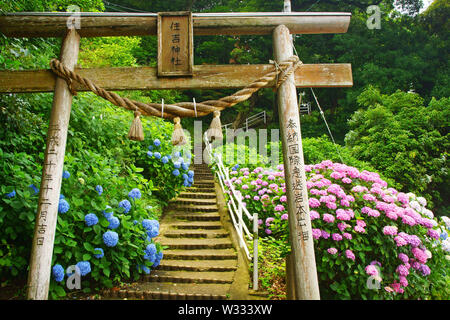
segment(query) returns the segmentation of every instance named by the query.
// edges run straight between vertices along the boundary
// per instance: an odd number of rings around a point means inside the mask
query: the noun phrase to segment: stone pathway
[[[228,231],[224,227],[219,213],[213,175],[206,164],[194,165],[195,181],[193,186],[180,194],[177,199],[173,200],[165,211],[160,222],[160,234],[155,240],[170,248],[164,250],[164,256],[160,265],[147,276],[143,277],[142,281],[129,285],[127,289],[116,292],[117,298],[156,299],[214,299],[223,300],[235,297],[231,294],[233,282],[236,286],[236,281],[240,281],[239,286],[247,288],[247,283],[242,283],[240,276],[236,276],[238,267],[238,256]]]

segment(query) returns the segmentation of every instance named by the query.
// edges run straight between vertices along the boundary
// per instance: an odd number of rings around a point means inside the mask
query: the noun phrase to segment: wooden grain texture
[[[274,66],[268,65],[202,65],[194,66],[194,76],[190,78],[157,78],[157,68],[146,67],[128,68],[109,68],[75,69],[81,76],[91,79],[104,89],[111,90],[142,90],[189,89],[235,89],[244,87],[270,70]],[[295,73],[296,87],[351,87],[353,83],[351,64],[304,64]],[[49,70],[10,71],[2,70],[0,74],[0,93],[53,92],[55,84],[56,76]],[[86,91],[86,88],[74,86],[79,91]]]
[[[289,228],[289,240],[291,247],[291,252],[294,280],[290,285],[295,293],[294,299],[307,300],[316,300],[320,299],[313,241],[309,209],[301,134],[300,120],[296,89],[294,83],[294,75],[290,75],[280,86],[277,91],[278,111],[280,124],[285,172],[287,204]],[[281,24],[273,32],[274,55],[277,62],[286,61],[293,53],[292,40],[288,29]]]
[[[158,14],[158,76],[192,76],[194,60],[193,55],[193,31],[192,14],[189,12],[167,12]]]
[[[245,15],[232,13],[226,14],[193,14],[193,27],[194,35],[256,35],[271,34],[277,25],[284,24],[294,34],[308,34],[343,33],[347,32],[351,17],[349,13],[246,13]],[[141,36],[157,34],[157,15],[110,15],[106,13],[94,15],[86,15],[81,12],[79,34],[83,37],[116,36]],[[19,15],[13,14],[0,16],[0,32],[9,37],[63,37],[67,28],[67,20],[70,15],[39,15],[30,13],[29,15],[23,14]]]
[[[30,261],[27,290],[27,298],[35,300],[46,300],[48,296],[55,234],[62,177],[66,144],[72,101],[72,95],[66,82],[62,79],[58,79],[55,86],[53,102],[49,124],[39,196],[38,208],[36,218]],[[73,69],[77,62],[79,49],[80,38],[75,30],[71,30],[64,39],[61,51],[61,61],[66,64],[69,69]]]

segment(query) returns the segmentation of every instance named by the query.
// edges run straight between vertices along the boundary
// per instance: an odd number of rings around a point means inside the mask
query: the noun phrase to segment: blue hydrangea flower
[[[93,213],[90,213],[85,216],[85,221],[87,226],[92,226],[97,224],[98,222],[99,221],[97,216]]]
[[[190,184],[186,178],[183,182],[183,186],[188,187],[189,187]]]
[[[193,177],[189,177],[187,180],[188,182],[192,184],[194,181]]]
[[[53,276],[56,281],[59,282],[63,281],[64,277],[64,268],[59,264],[57,264],[53,266],[52,271]]]
[[[103,189],[101,185],[97,185],[96,188],[95,188],[99,195],[101,195],[103,193]]]
[[[14,190],[11,192],[6,194],[7,199],[8,198],[12,198],[16,196],[16,191]]]
[[[172,172],[172,173],[174,176],[178,176],[180,173],[181,172],[177,169],[174,169]]]
[[[64,170],[62,176],[62,178],[67,179],[70,177],[70,173],[66,170]]]
[[[174,168],[176,169],[180,169],[181,167],[181,163],[179,162],[174,162]]]
[[[124,213],[128,213],[130,211],[131,207],[131,203],[127,200],[122,200],[122,201],[118,203],[120,204],[118,206],[124,209]]]
[[[160,226],[158,221],[156,220],[144,219],[142,222],[142,227],[143,225],[144,229],[149,230],[153,228],[159,229]]]
[[[194,171],[190,170],[188,171],[188,175],[190,178],[194,177]]]
[[[60,199],[59,201],[58,208],[58,212],[63,214],[67,212],[70,208],[70,206],[68,202],[64,199]]]
[[[146,253],[150,255],[152,255],[156,254],[157,248],[156,250],[156,245],[153,243],[152,243],[148,245],[147,246],[145,250]]]
[[[103,234],[103,242],[109,247],[113,247],[117,245],[119,238],[118,234],[116,232],[112,231],[108,231]]]
[[[236,164],[232,169],[232,171],[237,171],[235,170],[239,169],[239,164]]]
[[[100,259],[104,257],[104,250],[101,248],[94,248],[94,251],[98,251],[96,252],[100,251],[100,253],[98,253],[94,254],[94,257],[98,259]]]
[[[158,236],[159,234],[159,230],[158,228],[152,227],[151,229],[147,230],[147,234],[149,238],[154,238]]]
[[[60,194],[59,199],[65,199],[65,196],[62,194]]]
[[[153,157],[153,152],[149,151],[148,150],[147,154],[150,158]]]
[[[167,164],[169,160],[167,156],[164,156],[164,158],[163,156],[161,160],[163,164]]]
[[[181,157],[181,153],[178,151],[174,153],[174,157]]]
[[[153,149],[153,145],[149,145],[148,148],[149,151],[152,151]]]
[[[89,261],[81,261],[76,264],[76,265],[80,270],[81,277],[82,276],[84,276],[91,272],[91,266]]]
[[[112,217],[108,219],[109,224],[108,228],[111,229],[116,229],[120,224],[120,220],[116,217],[112,216]]]
[[[156,254],[156,259],[152,266],[152,267],[157,268],[155,267],[159,266],[161,259],[162,261],[163,256],[163,252],[161,251]]]
[[[440,238],[445,241],[448,237],[448,233],[444,231],[444,232],[440,234]]]
[[[102,210],[102,212],[103,216],[107,219],[111,218],[113,216],[113,212],[111,207],[108,204],[103,212]],[[109,209],[111,210],[108,210]]]
[[[139,189],[137,188],[135,188],[131,190],[128,194],[129,197],[134,200],[136,199],[140,199],[141,197],[141,193]]]
[[[144,256],[144,259],[150,261],[148,262],[154,263],[156,260],[156,255],[154,254],[150,254],[146,252]]]
[[[162,144],[161,143],[159,139],[155,139],[153,142],[153,144],[157,147],[158,147]]]
[[[133,220],[133,225],[139,224],[138,223],[138,221],[137,220]]]
[[[147,266],[143,265],[141,266],[144,273],[148,275],[150,274],[150,270]]]
[[[154,152],[154,154],[153,154],[155,158],[159,160],[160,158],[161,160],[161,154],[158,152]]]
[[[35,194],[39,193],[39,189],[33,184],[32,184],[28,186],[30,187],[28,188],[30,188],[34,191],[33,195],[37,195]]]
[[[184,173],[183,175],[182,173],[182,177],[185,181],[186,180],[188,179],[188,175]]]
[[[189,165],[185,163],[182,163],[181,168],[184,170],[188,170],[189,169]]]
[[[167,155],[167,157],[170,161],[172,159],[171,155]]]
[[[192,157],[190,152],[188,150],[188,152],[185,156],[189,159],[191,159],[191,157]]]

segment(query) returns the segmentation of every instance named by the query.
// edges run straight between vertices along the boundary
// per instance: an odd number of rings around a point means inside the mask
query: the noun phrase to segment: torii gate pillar
[[[301,136],[300,121],[294,75],[290,75],[278,88],[278,109],[282,142],[285,173],[286,189],[291,250],[291,258],[293,262],[289,267],[293,267],[293,283],[288,283],[295,293],[293,298],[303,300],[316,300],[320,299],[310,217],[304,165],[304,160]],[[280,25],[273,31],[274,55],[277,62],[285,61],[293,55],[293,45],[289,30],[286,26]]]

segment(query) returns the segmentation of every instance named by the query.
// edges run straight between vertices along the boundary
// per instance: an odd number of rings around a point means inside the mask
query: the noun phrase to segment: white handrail
[[[245,125],[237,129],[237,130],[242,129],[248,130],[249,127],[254,124],[260,122],[258,121],[263,120],[265,125],[267,119],[266,112],[267,111],[263,111],[263,112],[258,113],[246,118],[245,123]],[[230,123],[222,125],[222,129],[227,129],[233,125],[233,123]]]
[[[220,186],[224,194],[229,194],[229,201],[227,201],[227,205],[233,225],[239,238],[240,247],[244,250],[248,260],[253,260],[253,289],[258,291],[258,213],[250,214],[247,208],[243,204],[242,195],[236,191],[229,176],[229,170],[223,164],[221,154],[213,155],[213,150],[205,131],[204,138],[205,145],[210,159],[214,159],[218,169],[216,172]],[[243,213],[247,216],[248,220],[253,222],[252,234],[250,231],[243,218]],[[253,247],[252,254],[250,254],[250,249],[244,237],[246,235],[253,243]]]

